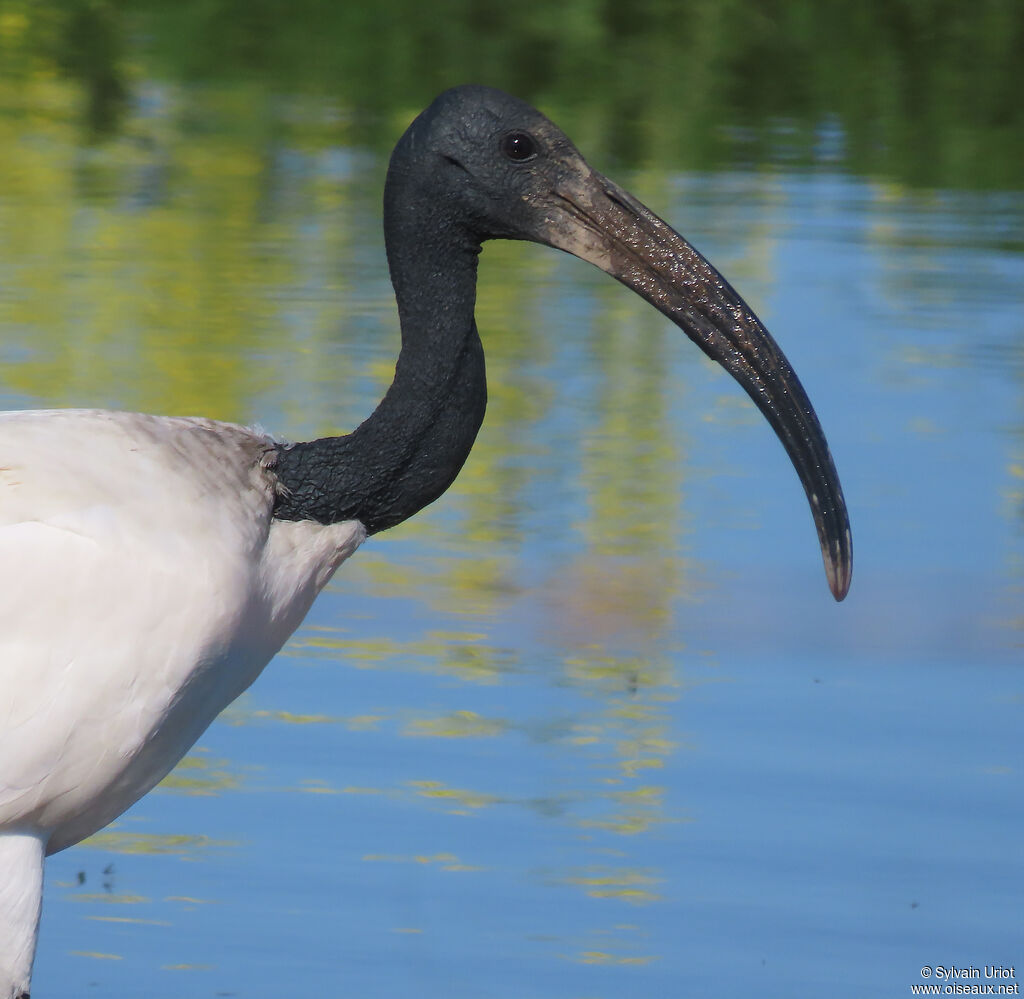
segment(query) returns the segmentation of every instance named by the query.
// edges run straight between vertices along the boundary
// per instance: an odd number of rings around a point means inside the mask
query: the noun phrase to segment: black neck
[[[438,498],[451,485],[468,456],[484,416],[486,397],[485,361],[474,318],[479,241],[460,228],[386,195],[385,224],[389,264],[398,303],[403,343],[392,384],[374,413],[351,434],[278,448],[276,472],[283,489],[273,515],[284,520],[310,519],[325,524],[358,518],[371,534],[395,526]]]

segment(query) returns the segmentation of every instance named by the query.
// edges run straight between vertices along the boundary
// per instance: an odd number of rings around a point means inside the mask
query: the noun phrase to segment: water
[[[781,447],[735,385],[639,299],[581,263],[535,246],[487,245],[482,264],[479,322],[488,355],[491,402],[482,436],[455,488],[420,517],[368,543],[338,575],[284,652],[163,785],[95,839],[50,859],[34,994],[42,996],[443,996],[455,999],[622,999],[635,996],[904,996],[924,965],[1024,965],[1021,936],[1024,505],[1021,314],[1023,196],[1011,192],[916,191],[843,171],[841,128],[833,122],[820,164],[689,172],[669,163],[615,175],[706,252],[754,306],[792,359],[825,425],[850,505],[856,551],[853,590],[841,606],[829,597],[805,500]],[[3,406],[98,405],[249,420],[291,439],[352,427],[370,411],[389,380],[398,342],[379,232],[380,152],[336,138],[336,118],[317,101],[279,104],[279,133],[257,139],[196,126],[197,109],[226,98],[149,83],[118,138],[88,146],[60,113],[0,118],[7,155],[0,169],[0,402]]]

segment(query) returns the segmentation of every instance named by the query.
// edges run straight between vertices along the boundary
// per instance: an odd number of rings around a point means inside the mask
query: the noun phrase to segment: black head
[[[590,175],[591,171],[569,138],[543,114],[519,99],[490,87],[467,85],[444,91],[409,127],[394,149],[389,166],[386,208],[388,214],[413,208],[432,217],[433,223],[465,227],[477,242],[493,238],[530,239],[547,243],[542,230],[556,190],[571,176]]]

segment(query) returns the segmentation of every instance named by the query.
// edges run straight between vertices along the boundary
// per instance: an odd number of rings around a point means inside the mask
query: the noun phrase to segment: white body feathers
[[[240,426],[199,419],[177,419],[111,412],[67,410],[0,414],[0,838],[28,835],[50,853],[72,845],[108,823],[167,775],[221,710],[247,688],[292,633],[338,565],[359,546],[367,534],[358,520],[332,525],[274,520],[273,441]],[[10,924],[21,872],[2,869],[6,852],[0,845],[0,999],[28,987],[23,942]],[[8,855],[22,856],[12,843]]]

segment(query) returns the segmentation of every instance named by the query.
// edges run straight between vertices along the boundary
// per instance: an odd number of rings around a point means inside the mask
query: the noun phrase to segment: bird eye
[[[502,137],[501,144],[501,150],[508,159],[518,162],[523,162],[533,159],[537,154],[537,146],[532,136],[523,132],[511,132]]]

